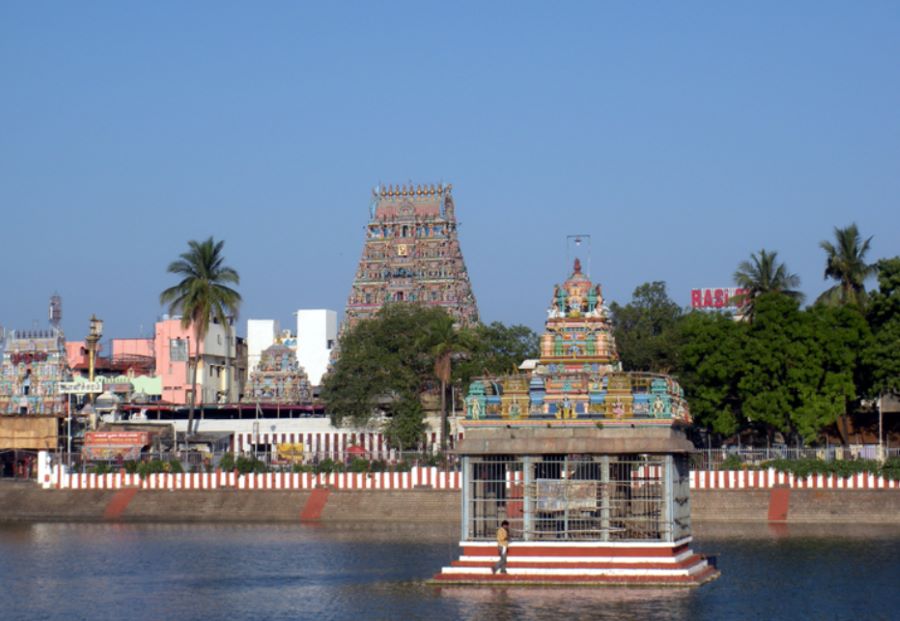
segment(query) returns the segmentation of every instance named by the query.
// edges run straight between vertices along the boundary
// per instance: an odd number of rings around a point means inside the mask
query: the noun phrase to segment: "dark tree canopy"
[[[624,370],[666,372],[671,371],[675,366],[678,345],[676,331],[676,327],[681,314],[681,308],[667,296],[666,283],[659,281],[649,283],[645,283],[634,290],[631,302],[624,306],[612,302],[611,307],[614,334],[619,354]]]
[[[392,446],[411,449],[419,444],[425,427],[422,395],[454,380],[467,382],[469,377],[486,373],[506,372],[537,352],[537,337],[527,328],[520,326],[507,327],[499,323],[459,329],[453,326],[453,319],[442,309],[407,302],[385,305],[372,319],[361,321],[341,337],[339,357],[323,381],[322,397],[335,425],[347,421],[358,426],[367,426],[384,415],[384,430]]]
[[[469,340],[471,348],[467,355],[457,362],[454,369],[454,378],[464,389],[473,377],[488,375],[499,375],[512,373],[524,360],[539,357],[539,336],[531,329],[522,325],[507,326],[499,322],[494,322],[488,325],[480,324],[471,329]]]
[[[877,262],[879,290],[871,295],[868,310],[868,318],[873,333],[870,346],[865,354],[867,375],[866,392],[870,397],[876,397],[882,393],[891,392],[900,395],[900,256],[888,259]]]
[[[361,321],[341,336],[339,358],[324,379],[321,393],[334,424],[340,424],[347,420],[358,426],[365,426],[382,411],[388,416],[386,431],[394,446],[413,447],[420,441],[424,426],[424,411],[419,397],[433,380],[434,358],[430,351],[434,343],[429,343],[429,335],[442,332],[445,325],[452,325],[453,319],[442,309],[407,303],[386,304],[372,319]]]
[[[696,425],[723,436],[731,436],[746,424],[742,416],[738,385],[741,375],[741,358],[746,338],[747,324],[735,321],[728,315],[695,311],[684,315],[678,326],[679,356],[675,372],[684,389]]]

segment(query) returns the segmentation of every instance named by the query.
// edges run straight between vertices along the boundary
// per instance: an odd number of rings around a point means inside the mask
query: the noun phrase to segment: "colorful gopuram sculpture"
[[[279,341],[262,351],[257,369],[250,373],[242,401],[252,403],[279,404],[289,405],[310,403],[312,399],[312,391],[306,372],[299,364],[294,350]]]
[[[470,386],[466,401],[467,417],[470,421],[508,419],[592,424],[592,420],[669,424],[674,418],[688,423],[689,415],[681,387],[670,377],[658,374],[622,372],[600,285],[592,283],[582,270],[580,261],[576,258],[571,276],[561,285],[555,287],[541,344],[540,360],[530,378],[520,375],[476,380]]]
[[[58,384],[69,379],[70,374],[67,362],[64,334],[56,326],[41,330],[12,330],[7,333],[0,371],[0,414],[41,415],[63,415],[66,411],[66,395],[60,393]]]
[[[387,302],[416,302],[444,308],[462,325],[478,322],[478,312],[458,240],[452,185],[445,185],[391,186],[376,188],[373,193],[365,244],[346,308],[345,328],[373,315]]]

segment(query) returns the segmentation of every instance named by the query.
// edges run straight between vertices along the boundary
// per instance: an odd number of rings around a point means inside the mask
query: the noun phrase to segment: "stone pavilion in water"
[[[571,277],[554,290],[541,343],[541,358],[531,375],[481,378],[471,383],[466,401],[465,435],[457,450],[462,466],[461,557],[434,577],[435,584],[517,584],[698,586],[719,576],[711,561],[692,552],[688,460],[692,446],[683,433],[691,418],[679,384],[667,375],[622,372],[600,286],[591,282],[576,259]],[[510,522],[511,541],[506,574],[493,574],[491,568],[498,559],[495,533],[503,520]]]

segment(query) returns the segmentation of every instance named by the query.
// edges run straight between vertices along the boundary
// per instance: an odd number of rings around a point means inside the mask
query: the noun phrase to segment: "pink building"
[[[121,374],[152,375],[155,369],[154,339],[150,338],[110,338],[111,356],[103,356],[103,344],[98,344],[95,370],[96,374]],[[66,346],[67,364],[76,374],[87,375],[89,367],[89,358],[88,349],[85,341],[67,341]]]
[[[87,346],[85,341],[66,341],[65,345],[66,349],[67,363],[69,368],[76,370],[87,369],[89,364],[89,359]],[[98,344],[98,356],[102,349],[102,345]]]
[[[155,358],[155,347],[153,338],[113,338],[111,342],[112,357],[115,359],[120,358],[134,357]]]
[[[246,352],[232,330],[230,336],[221,324],[211,323],[204,341],[200,342],[197,376],[198,397],[197,404],[234,403],[239,401],[243,377],[246,372]],[[189,402],[192,389],[189,362],[197,353],[193,328],[182,328],[180,317],[157,322],[155,328],[154,350],[156,362],[156,373],[162,380],[162,400],[183,405]]]

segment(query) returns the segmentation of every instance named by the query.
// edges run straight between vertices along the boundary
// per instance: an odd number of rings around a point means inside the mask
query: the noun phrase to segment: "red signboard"
[[[695,309],[708,308],[715,308],[738,307],[745,302],[737,296],[745,296],[749,293],[746,289],[731,287],[733,288],[713,288],[691,289],[691,307]]]
[[[150,444],[150,432],[131,432],[109,431],[96,431],[85,433],[85,445],[102,446],[144,446]]]

